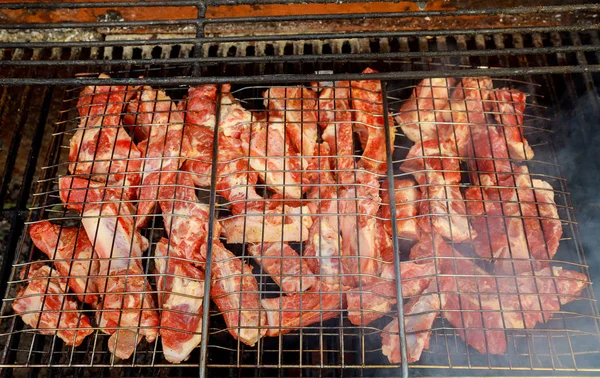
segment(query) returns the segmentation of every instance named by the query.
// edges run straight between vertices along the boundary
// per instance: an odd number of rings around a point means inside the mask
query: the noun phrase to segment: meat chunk
[[[417,361],[421,358],[422,352],[429,347],[430,336],[433,329],[433,324],[439,313],[441,306],[439,294],[433,291],[437,291],[437,282],[432,282],[428,288],[422,295],[412,298],[405,304],[403,308],[405,323],[406,342],[407,358],[409,363]],[[394,318],[383,330],[381,335],[382,341],[382,352],[388,359],[390,363],[400,363],[401,359],[399,327],[398,319]]]
[[[266,330],[262,326],[265,322],[265,312],[261,310],[258,284],[252,273],[252,268],[225,248],[219,241],[215,240],[212,248],[211,283],[211,298],[215,303],[224,317],[228,332],[235,338],[247,345],[252,346],[265,334]]]
[[[469,202],[469,213],[473,215],[473,226],[479,232],[475,240],[475,251],[479,256],[488,258],[492,257],[496,259],[496,269],[507,274],[518,273],[531,273],[532,267],[530,259],[534,259],[533,268],[541,266],[535,260],[546,261],[551,259],[557,251],[562,231],[561,224],[554,199],[554,192],[549,184],[540,180],[531,180],[526,166],[512,166],[514,174],[505,180],[499,182],[499,188],[492,187],[470,188],[465,192]]]
[[[389,269],[393,274],[386,274],[385,279],[380,279],[371,284],[350,290],[346,293],[348,313],[348,318],[352,324],[363,326],[366,325],[388,313],[397,302],[395,275],[393,264],[389,264]],[[401,263],[401,272],[402,294],[405,299],[422,293],[429,285],[435,273],[435,268],[432,261],[427,261],[423,263],[417,263],[408,261]]]
[[[396,179],[393,184],[394,190],[396,223],[397,231],[397,236],[415,241],[418,237],[417,219],[419,203],[421,195],[416,183],[412,180],[408,179]],[[385,229],[388,235],[392,235],[391,212],[389,185],[387,181],[382,184],[381,198],[382,198],[381,216],[389,221],[385,223]]]
[[[188,91],[188,96],[187,101],[179,103],[178,109],[185,111],[184,115],[184,136],[190,141],[190,149],[185,152],[186,161],[182,165],[182,170],[194,173],[193,178],[195,185],[201,187],[209,187],[211,183],[212,158],[214,135],[214,129],[216,122],[217,86],[213,84],[209,84],[196,87],[191,87]]]
[[[326,87],[320,92],[318,101],[319,121],[320,125],[323,130],[322,137],[325,143],[327,143],[330,150],[330,167],[334,169],[337,173],[337,179],[340,184],[350,184],[354,182],[354,176],[352,171],[355,166],[354,156],[352,115],[349,102],[350,96],[350,83],[346,81],[335,82],[333,87]]]
[[[261,303],[266,312],[268,329],[266,335],[269,336],[278,336],[318,322],[323,322],[339,315],[345,305],[345,297],[343,293],[336,293],[337,289],[321,284],[307,291],[290,295],[266,299],[262,299]]]
[[[421,143],[417,143],[411,147],[406,159],[400,166],[403,171],[412,173],[421,189],[422,195],[419,212],[422,217],[419,222],[420,227],[429,232],[433,229],[444,237],[457,242],[469,240],[474,234],[469,225],[466,208],[461,191],[457,184],[460,182],[460,168],[456,153],[451,144],[440,145],[437,140],[429,140]]]
[[[84,179],[63,176],[59,181],[60,196],[67,207],[80,212],[84,228],[100,259],[99,278],[96,284],[100,292],[106,294],[100,297],[102,302],[98,307],[97,322],[103,330],[112,335],[109,341],[109,350],[119,358],[128,359],[143,335],[150,342],[155,341],[159,321],[150,287],[145,277],[141,259],[143,251],[148,248],[148,241],[135,229],[133,216],[134,210],[130,202],[122,202],[119,193]]]
[[[388,118],[390,145],[390,149],[393,150],[395,137],[395,131],[393,120],[388,114],[384,114],[383,99],[382,95],[381,82],[377,80],[362,80],[358,81],[351,81],[351,100],[354,111],[353,123],[354,127],[354,132],[358,133],[359,139],[363,149],[363,154],[357,166],[373,173],[382,174],[387,173],[387,166],[385,118]],[[377,71],[367,68],[362,73],[375,73]]]
[[[523,115],[526,104],[526,95],[520,91],[508,88],[502,88],[492,92],[491,98],[492,100],[492,108],[494,112],[494,117],[507,144],[509,155],[511,159],[526,160],[531,160],[535,154],[523,134]]]
[[[355,281],[361,280],[366,283],[376,277],[379,272],[380,266],[379,259],[381,251],[375,249],[376,218],[381,200],[379,196],[379,184],[375,175],[366,172],[362,172],[357,178],[357,183],[352,187],[340,189],[338,198],[340,215],[339,223],[342,236],[342,255],[346,257],[341,261],[345,274],[354,276]]]
[[[317,105],[317,96],[315,92],[309,89],[300,87],[276,87],[270,88],[263,93],[265,107],[270,111],[269,116],[277,115],[285,119],[285,129],[295,149],[304,157],[309,157],[313,155],[317,141],[318,131],[317,125],[318,117],[316,109]]]
[[[173,182],[163,186],[159,189],[159,203],[163,214],[165,229],[170,239],[171,254],[198,264],[203,263],[201,249],[206,249],[208,241],[209,205],[199,203],[195,191],[193,175],[186,172],[177,172]],[[219,235],[219,225],[215,222],[215,235]]]
[[[292,198],[299,199],[302,195],[302,158],[300,158],[298,152],[294,150],[285,134],[285,120],[278,116],[270,116],[267,123],[259,122],[252,124],[252,133],[250,145],[250,167],[256,171],[260,177],[269,187],[273,191],[287,198]]]
[[[79,312],[77,302],[73,297],[66,295],[67,289],[67,279],[57,278],[58,274],[49,267],[42,264],[42,266],[31,266],[27,276],[27,286],[18,291],[16,300],[12,303],[12,307],[16,314],[20,315],[24,323],[46,335],[56,335],[68,345],[79,346],[87,336],[94,332],[87,316]]]
[[[164,356],[170,363],[179,363],[187,359],[195,347],[201,342],[202,333],[202,314],[204,291],[204,273],[187,261],[181,260],[171,254],[169,240],[163,238],[156,244],[155,257],[155,265],[158,276],[157,285],[159,304],[162,308],[161,315],[161,326],[160,333]]]
[[[331,287],[340,286],[352,286],[354,279],[350,276],[343,275],[341,252],[342,238],[336,228],[332,227],[327,219],[319,216],[313,222],[313,224],[309,231],[309,237],[304,247],[303,255],[309,268],[318,278],[322,282]]]
[[[96,283],[99,266],[98,260],[94,260],[94,250],[84,230],[76,227],[63,227],[44,221],[31,225],[29,233],[33,242],[49,259],[54,260],[54,264],[61,276],[68,277],[68,286],[76,293],[79,300],[89,304],[95,304],[98,299]]]
[[[78,129],[70,140],[69,163],[69,172],[75,175],[85,175],[91,179],[106,183],[111,186],[128,188],[128,197],[134,197],[141,179],[141,153],[138,148],[121,125],[120,119],[125,102],[135,93],[132,89],[121,86],[90,86],[83,89],[78,102],[78,110],[81,120]],[[105,74],[99,78],[109,78]]]
[[[184,125],[182,113],[176,111],[176,105],[162,90],[154,90],[149,87],[144,87],[141,96],[143,106],[154,106],[152,125],[148,139],[141,142],[138,146],[144,158],[142,181],[138,196],[139,200],[136,222],[138,228],[143,226],[149,221],[149,215],[153,212],[158,194],[159,186],[172,182],[176,171],[180,168],[184,161],[183,157],[190,153],[191,146],[187,138],[184,138]]]
[[[405,135],[411,140],[416,143],[430,139],[439,139],[438,123],[444,113],[443,110],[447,108],[450,92],[455,82],[453,78],[428,78],[421,81],[414,89],[410,98],[402,103],[399,112],[395,118]]]
[[[314,275],[304,259],[288,245],[284,243],[265,243],[261,244],[255,244],[248,247],[247,250],[249,254],[255,257],[263,268],[280,287],[282,291],[289,293],[304,291],[309,289],[318,283],[317,279]]]

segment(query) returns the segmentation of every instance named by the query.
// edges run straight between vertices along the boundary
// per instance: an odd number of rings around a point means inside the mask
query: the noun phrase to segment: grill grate
[[[67,43],[51,42],[1,43],[4,55],[1,84],[8,85],[40,84],[52,86],[43,93],[45,112],[60,114],[32,205],[31,221],[49,218],[62,225],[76,224],[79,218],[58,208],[56,178],[66,173],[68,142],[79,122],[74,109],[82,84],[98,84],[96,72],[113,71],[114,83],[142,83],[163,88],[173,99],[181,99],[186,89],[177,86],[211,82],[236,83],[232,92],[248,110],[261,110],[261,92],[270,85],[285,83],[308,85],[309,80],[358,79],[366,65],[380,69],[385,91],[384,102],[391,112],[396,111],[420,77],[433,76],[459,77],[485,74],[512,79],[503,84],[531,93],[525,131],[537,157],[527,164],[533,176],[552,183],[564,232],[555,261],[588,274],[568,189],[555,148],[567,130],[558,126],[553,113],[574,108],[574,101],[588,95],[592,106],[598,111],[597,83],[598,55],[599,40],[596,24],[450,30],[334,33],[302,33],[295,35],[232,36],[218,33],[218,26],[241,25],[243,20],[200,21],[186,19],[176,23],[188,28],[200,25],[196,36],[161,34],[157,40],[149,41],[118,34],[100,41]],[[83,346],[75,349],[63,346],[58,338],[31,333],[7,308],[21,283],[17,272],[40,257],[26,236],[19,246],[11,279],[1,280],[8,283],[2,322],[10,327],[0,338],[8,343],[2,366],[51,367],[67,374],[109,374],[106,367],[121,367],[123,375],[178,374],[196,374],[198,367],[208,367],[216,375],[317,375],[363,375],[363,369],[378,369],[376,374],[398,375],[398,366],[390,365],[380,352],[379,332],[392,319],[392,315],[364,328],[350,326],[344,312],[323,324],[304,328],[300,333],[264,339],[254,349],[237,342],[228,335],[220,312],[211,303],[209,337],[205,343],[207,358],[198,348],[188,360],[176,368],[162,360],[160,343],[140,344],[132,360],[115,361],[106,348],[108,336],[98,333],[90,336]],[[582,300],[568,305],[549,322],[526,332],[512,331],[508,334],[508,352],[502,356],[485,356],[465,347],[454,327],[441,318],[435,322],[430,347],[418,364],[410,364],[411,374],[426,374],[424,369],[475,369],[480,374],[497,374],[499,369],[512,369],[516,375],[524,371],[596,372],[595,358],[598,342],[597,307],[591,288],[585,288]],[[394,176],[402,175],[397,168],[411,146],[404,136],[398,133],[393,161]],[[214,189],[197,192],[207,204],[213,196],[218,218],[228,215],[220,208],[225,202]],[[161,216],[154,217],[145,232],[154,245],[164,231]],[[149,27],[150,23],[124,21],[99,25],[77,23],[71,27]],[[257,276],[262,293],[278,288],[262,270]],[[79,86],[67,89],[60,113],[49,111],[52,96],[62,99],[65,84]],[[330,19],[322,16],[303,17],[277,17],[264,21],[291,22]],[[594,125],[590,114],[575,113],[584,134],[588,125]],[[9,251],[13,251],[24,218],[16,219]],[[153,285],[152,255],[149,251],[143,263]],[[25,209],[30,181],[25,181],[19,212]],[[252,260],[245,249],[231,249],[246,261]],[[311,75],[316,70],[333,70],[336,75]],[[546,11],[551,16],[571,8],[559,7]],[[43,133],[47,113],[39,118],[39,133]],[[355,20],[362,16],[330,16],[334,19]],[[593,5],[589,9],[573,8],[583,14],[596,10]],[[432,12],[414,15],[419,18],[436,16]],[[408,244],[400,241],[399,250],[406,252]],[[26,25],[40,30],[50,25]],[[101,5],[68,5],[75,8]],[[389,15],[368,15],[376,19]],[[162,22],[151,23],[160,29]]]

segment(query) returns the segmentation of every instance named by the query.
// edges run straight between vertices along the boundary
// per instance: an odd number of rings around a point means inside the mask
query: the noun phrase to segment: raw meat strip
[[[343,285],[349,287],[353,285],[354,277],[343,275],[340,248],[342,244],[342,238],[336,228],[332,227],[326,217],[319,216],[315,218],[312,226],[309,231],[309,236],[302,255],[306,258],[306,262],[312,272],[314,272],[320,281],[332,287],[339,285]]]
[[[436,139],[417,143],[411,147],[406,159],[400,166],[403,171],[412,173],[420,187],[422,192],[422,200],[420,204],[419,213],[422,217],[419,222],[420,227],[427,232],[434,230],[446,238],[458,242],[469,240],[475,234],[470,229],[465,205],[462,194],[458,185],[460,181],[460,167],[451,143],[440,145]]]
[[[438,139],[438,122],[443,114],[442,110],[448,106],[449,93],[455,82],[453,78],[428,78],[421,81],[414,89],[410,98],[402,103],[400,110],[395,118],[398,123],[407,137],[414,142],[424,141],[430,139]]]
[[[430,336],[433,328],[433,324],[439,313],[441,307],[439,294],[433,291],[437,291],[437,282],[434,280],[422,295],[412,298],[405,304],[403,308],[405,323],[407,357],[409,363],[417,361],[421,358],[422,352],[429,347]],[[399,328],[398,318],[396,316],[383,330],[381,335],[382,341],[382,352],[388,359],[390,363],[401,363],[401,358]]]
[[[395,210],[397,230],[397,235],[402,238],[413,240],[418,238],[417,218],[419,202],[421,199],[421,194],[416,183],[412,180],[408,179],[394,179]],[[381,216],[386,218],[385,229],[388,235],[392,235],[391,213],[390,196],[388,183],[387,181],[382,184],[381,198],[382,198]]]
[[[494,117],[506,141],[510,158],[521,160],[531,160],[535,154],[523,134],[523,115],[526,104],[526,95],[522,92],[514,89],[506,88],[502,88],[492,92],[492,108],[494,112]]]
[[[66,345],[79,346],[87,336],[94,332],[87,316],[78,311],[78,303],[73,297],[66,295],[67,289],[66,279],[58,278],[58,274],[48,266],[31,266],[27,277],[28,285],[17,292],[17,299],[13,302],[12,307],[16,314],[20,315],[24,322],[41,333],[48,335],[55,335],[62,339]]]
[[[118,357],[128,359],[143,335],[150,342],[155,341],[159,321],[149,283],[146,281],[141,260],[142,252],[148,248],[148,241],[134,228],[133,210],[131,203],[120,201],[121,197],[113,190],[107,189],[98,184],[80,178],[62,177],[59,181],[61,199],[68,208],[79,211],[82,215],[82,223],[100,260],[99,278],[97,284],[100,293],[106,293],[101,299],[102,303],[98,306],[97,321],[101,328],[112,335],[109,340],[109,350]]]
[[[157,285],[159,304],[162,309],[161,314],[160,333],[164,356],[170,363],[179,363],[187,359],[195,347],[201,342],[202,322],[202,311],[204,291],[204,273],[190,263],[179,259],[173,256],[170,250],[169,240],[162,238],[156,245],[155,256],[155,265],[158,276]]]
[[[134,196],[141,179],[140,171],[141,165],[141,153],[120,123],[120,119],[125,102],[133,95],[134,91],[122,86],[88,86],[83,89],[78,104],[78,109],[81,119],[78,129],[70,140],[69,163],[69,171],[76,175],[85,175],[94,180],[107,183],[109,186],[126,187],[130,198]],[[100,75],[100,78],[108,78],[108,75]]]
[[[77,227],[63,227],[44,221],[30,225],[29,233],[32,240],[37,247],[53,261],[56,268],[62,277],[68,277],[68,286],[76,293],[79,300],[89,304],[95,304],[98,299],[98,289],[96,285],[99,263],[95,258],[93,248],[84,230]]]
[[[264,182],[268,185],[270,189],[286,198],[292,198],[299,199],[302,195],[302,158],[300,158],[298,153],[294,150],[285,134],[285,122],[284,118],[277,116],[269,116],[267,122],[257,122],[252,125],[252,133],[250,145],[250,167],[256,171]]]
[[[159,203],[163,214],[165,229],[170,239],[171,254],[197,264],[204,262],[201,249],[207,249],[208,228],[210,216],[209,211],[209,205],[199,203],[195,191],[193,174],[179,171],[174,179],[177,180],[161,187],[159,191]],[[219,225],[216,221],[214,235],[219,235]]]
[[[352,184],[354,181],[354,174],[352,170],[355,168],[354,161],[353,132],[352,115],[349,102],[350,96],[350,83],[347,81],[335,82],[333,87],[329,87],[323,88],[319,95],[318,106],[320,127],[323,129],[322,137],[324,142],[328,144],[331,156],[330,165],[337,173],[337,179],[340,184]]]
[[[266,333],[267,336],[278,336],[318,322],[323,322],[340,315],[340,313],[345,306],[345,297],[343,293],[337,292],[337,288],[332,288],[325,284],[321,284],[305,292],[284,296],[266,299],[262,299],[261,303],[267,315],[267,323],[268,329]]]
[[[216,122],[217,85],[209,84],[196,87],[191,87],[188,91],[188,96],[187,101],[179,103],[178,109],[184,110],[184,135],[189,140],[191,147],[185,155],[187,159],[182,166],[182,170],[194,173],[193,178],[196,186],[205,187],[209,187],[211,183],[212,157],[214,136],[214,129]]]
[[[496,269],[507,274],[518,273],[531,273],[532,267],[530,259],[543,261],[552,259],[557,250],[562,232],[561,224],[553,197],[554,193],[550,184],[540,180],[531,180],[526,166],[515,166],[511,169],[515,172],[506,180],[499,182],[499,188],[469,188],[465,193],[469,202],[469,213],[473,216],[472,220],[475,229],[481,233],[475,240],[475,251],[479,256],[488,258],[492,257],[496,259]],[[537,267],[540,263],[533,261],[533,268]]]
[[[284,243],[265,243],[250,245],[247,249],[248,253],[256,258],[262,267],[280,287],[283,292],[289,293],[305,291],[316,285],[318,281],[304,259],[288,245]]]
[[[381,317],[390,311],[392,307],[397,303],[395,275],[393,264],[389,264],[390,270],[393,274],[386,274],[386,280],[380,278],[374,283],[350,290],[346,293],[348,313],[348,318],[352,324],[364,326]],[[435,273],[435,268],[432,261],[427,261],[423,263],[417,263],[408,261],[401,263],[401,271],[402,293],[403,297],[406,298],[421,294],[429,285]]]
[[[219,241],[215,240],[212,247],[211,286],[211,297],[223,315],[229,332],[232,336],[247,345],[252,346],[265,334],[266,330],[261,326],[266,323],[265,313],[261,308],[258,284],[252,273],[252,268],[225,248]]]
[[[267,90],[263,93],[265,107],[270,111],[269,118],[274,115],[278,115],[286,119],[285,128],[287,133],[296,150],[305,158],[313,155],[317,141],[318,131],[317,125],[318,117],[316,109],[317,103],[317,96],[315,92],[309,89],[301,87],[274,87]]]
[[[152,125],[148,139],[141,142],[138,146],[144,157],[142,182],[138,197],[139,198],[136,222],[136,227],[143,227],[149,221],[149,215],[153,212],[158,195],[158,191],[160,186],[173,181],[173,178],[185,159],[183,157],[190,153],[191,147],[189,140],[183,133],[184,125],[182,113],[176,111],[176,104],[161,90],[155,90],[149,87],[144,87],[141,96],[140,108],[144,107],[146,111],[154,111],[152,119]]]
[[[354,132],[358,133],[360,142],[363,149],[363,154],[358,164],[359,168],[365,169],[373,173],[382,174],[387,173],[387,161],[385,133],[385,117],[388,117],[388,121],[391,153],[394,147],[395,131],[393,119],[384,113],[381,83],[379,80],[362,80],[360,81],[351,81],[351,96],[352,108],[354,109],[353,118]],[[366,74],[378,72],[367,67],[362,73]]]
[[[369,282],[378,275],[380,267],[379,259],[381,251],[374,248],[375,242],[376,218],[381,200],[379,196],[379,184],[375,175],[367,172],[359,172],[355,186],[339,189],[339,207],[340,217],[339,221],[342,238],[342,254],[345,258],[341,261],[345,274],[354,276],[355,281]]]

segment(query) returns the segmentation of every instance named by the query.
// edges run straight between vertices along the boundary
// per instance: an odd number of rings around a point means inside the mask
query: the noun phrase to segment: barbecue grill
[[[32,375],[116,375],[360,376],[453,375],[492,376],[599,375],[600,323],[593,285],[599,264],[595,258],[597,205],[596,127],[599,113],[600,47],[599,4],[584,4],[491,8],[474,4],[459,6],[451,2],[353,3],[233,2],[183,0],[174,2],[128,2],[0,3],[0,67],[0,118],[2,133],[0,156],[4,171],[0,186],[2,257],[0,288],[2,299],[0,342],[4,349],[0,362],[3,376],[18,375],[27,367]],[[176,365],[165,360],[160,341],[138,343],[130,359],[118,359],[108,350],[109,336],[97,329],[78,347],[65,345],[56,334],[43,335],[25,324],[12,308],[20,289],[32,280],[19,274],[32,270],[37,262],[52,263],[33,244],[29,234],[31,226],[45,219],[63,227],[80,225],[82,217],[61,205],[58,179],[68,174],[69,143],[82,120],[77,108],[84,87],[105,85],[146,86],[162,90],[175,101],[185,101],[188,87],[206,84],[231,84],[231,91],[217,90],[218,99],[231,94],[249,112],[264,113],[263,92],[269,88],[363,80],[381,80],[383,113],[395,116],[423,78],[493,77],[494,86],[515,88],[528,95],[523,132],[536,155],[525,163],[532,178],[551,184],[562,229],[559,249],[552,264],[579,272],[590,278],[577,300],[561,307],[549,321],[534,328],[506,330],[506,351],[501,355],[482,354],[465,344],[458,329],[441,316],[434,322],[429,345],[418,362],[392,363],[381,353],[381,331],[394,318],[404,325],[403,305],[362,328],[349,323],[347,310],[337,309],[334,317],[273,337],[264,337],[252,348],[231,337],[221,310],[207,299],[216,280],[210,281],[214,250],[209,243],[205,265],[206,282],[201,342],[186,361]],[[218,233],[216,219],[235,219],[217,184],[219,139],[214,137],[209,185],[195,190],[200,202],[209,205],[209,235]],[[413,144],[397,126],[394,139],[386,132],[386,171],[378,176],[380,181],[411,177],[400,168]],[[152,245],[139,259],[150,284],[149,295],[160,295],[153,251],[166,232],[161,213],[156,213],[142,232]],[[226,244],[239,261],[252,265],[253,272],[242,270],[243,275],[256,277],[260,298],[277,298],[282,292],[243,244]],[[392,226],[395,274],[415,242],[396,237],[399,230]],[[490,262],[473,254],[468,243],[448,242],[482,267]],[[402,326],[399,333],[402,356],[406,359],[406,335]],[[477,184],[465,176],[458,186],[463,190]],[[401,281],[396,280],[396,302],[403,303]],[[383,116],[385,131],[395,129],[394,121]],[[316,293],[337,295],[342,303],[343,289]],[[289,243],[292,248],[301,252],[306,241]],[[79,309],[94,317],[91,309],[79,303]],[[255,185],[259,193],[265,194],[267,185]],[[391,211],[389,221],[395,226],[397,216]],[[367,66],[379,72],[362,74]],[[108,79],[97,78],[102,72],[111,75]],[[485,336],[494,329],[483,326]],[[326,310],[316,310],[323,320]],[[390,209],[397,204],[391,195]],[[314,215],[300,213],[300,219]]]

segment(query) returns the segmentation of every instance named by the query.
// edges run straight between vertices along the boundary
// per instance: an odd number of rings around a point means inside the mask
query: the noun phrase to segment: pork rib
[[[451,78],[428,78],[421,81],[414,89],[410,98],[402,103],[399,112],[395,118],[405,135],[411,140],[416,143],[430,139],[438,139],[439,132],[438,127],[438,122],[442,120],[443,110],[447,108],[450,91],[456,81]]]
[[[155,257],[155,265],[158,276],[157,285],[159,304],[162,308],[161,315],[161,326],[160,333],[164,356],[170,363],[179,363],[187,359],[195,347],[201,342],[203,297],[204,297],[204,273],[189,262],[178,259],[171,254],[169,240],[163,238],[156,244]]]
[[[491,98],[492,100],[492,108],[494,112],[494,117],[507,144],[510,159],[529,160],[534,157],[534,153],[523,133],[523,115],[526,104],[526,96],[523,92],[509,88],[502,88],[492,92]]]
[[[54,261],[54,265],[62,277],[68,277],[68,285],[77,295],[80,301],[90,304],[95,304],[98,299],[98,289],[96,285],[99,263],[95,258],[93,248],[84,230],[77,227],[63,227],[44,221],[31,225],[29,232],[30,236],[36,247]]]
[[[339,315],[345,305],[345,294],[335,292],[339,289],[324,284],[320,284],[307,291],[290,295],[273,298],[262,299],[261,303],[266,312],[268,328],[266,334],[268,336],[278,336],[318,322],[323,322]]]
[[[393,126],[393,119],[384,113],[382,89],[380,81],[376,80],[350,81],[351,100],[354,111],[353,123],[354,127],[354,132],[358,133],[360,142],[363,149],[363,153],[362,157],[359,161],[358,166],[373,173],[380,174],[385,174],[387,170],[385,116],[388,120],[390,143],[390,149],[394,150],[395,130]],[[363,71],[363,74],[376,73],[377,71],[368,68]]]
[[[223,315],[229,332],[232,336],[247,345],[252,346],[265,334],[266,330],[262,326],[265,322],[265,312],[261,310],[258,289],[258,284],[252,273],[252,268],[225,248],[219,240],[213,241],[211,275],[212,282],[211,289],[211,297]]]
[[[412,240],[416,240],[418,237],[417,219],[419,203],[418,202],[421,198],[421,194],[415,182],[409,179],[396,179],[393,184],[393,188],[395,200],[395,208],[397,235],[400,237]],[[387,181],[382,184],[381,198],[382,198],[381,216],[387,220],[385,223],[385,229],[388,235],[392,236],[391,212],[389,183]]]
[[[283,292],[289,293],[305,291],[316,285],[318,281],[304,259],[288,245],[284,243],[265,243],[250,245],[247,249],[248,253],[256,258],[262,267],[280,287]]]
[[[46,335],[56,335],[68,345],[79,346],[87,336],[94,332],[88,316],[78,312],[78,302],[71,296],[65,295],[67,291],[67,279],[58,278],[57,273],[48,266],[31,266],[27,276],[27,286],[18,290],[17,299],[13,302],[12,307],[16,314],[20,315],[24,323]]]

